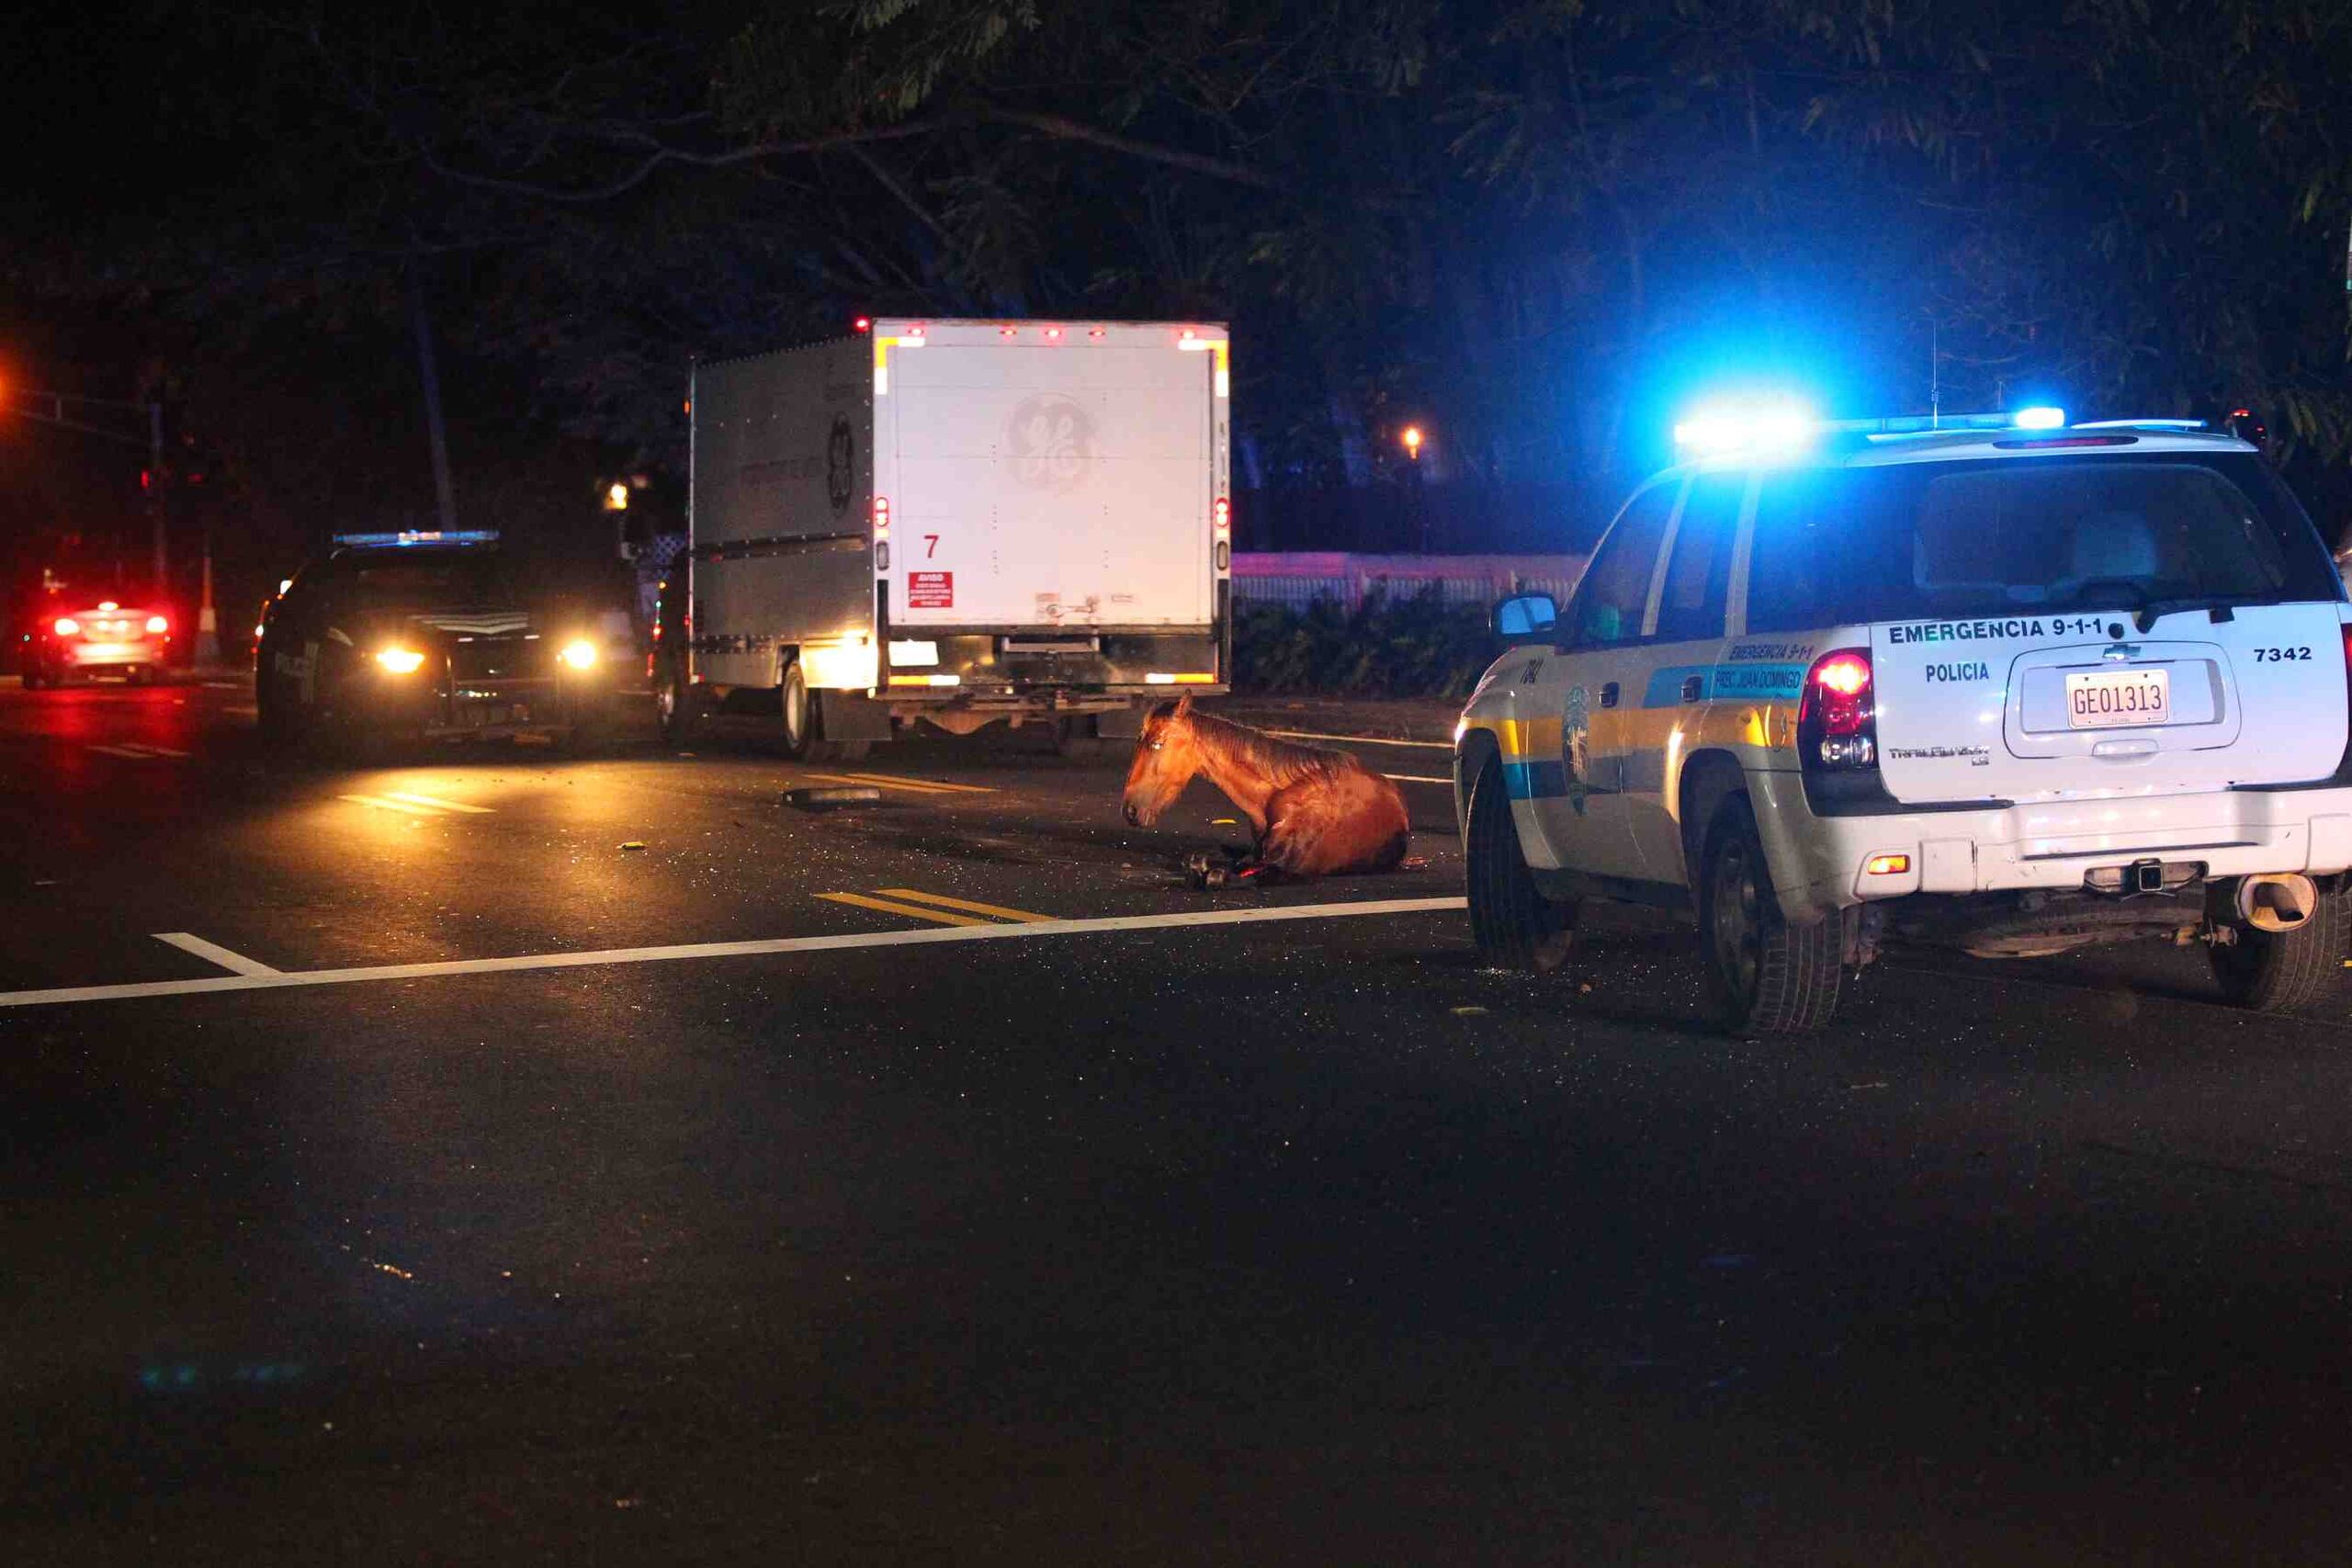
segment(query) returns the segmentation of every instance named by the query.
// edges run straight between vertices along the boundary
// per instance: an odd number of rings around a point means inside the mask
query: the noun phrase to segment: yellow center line
[[[1051,920],[1054,917],[907,888],[883,888],[876,891],[890,897],[910,899],[1014,922],[1033,922]]]
[[[419,805],[442,808],[449,811],[470,814],[492,814],[493,809],[447,800],[424,794],[398,791],[386,791],[386,798],[409,802]]]
[[[923,780],[870,773],[811,773],[807,776],[834,783],[863,784],[927,792],[974,793],[996,793],[991,786],[978,786],[932,780]]]
[[[435,807],[429,807],[392,799],[367,795],[341,795],[337,798],[378,809],[385,809],[422,818],[441,817],[448,814]]]
[[[816,895],[819,898],[888,913],[894,913],[921,919],[949,926],[975,927],[996,923],[982,919],[949,913],[848,892],[829,892]]]

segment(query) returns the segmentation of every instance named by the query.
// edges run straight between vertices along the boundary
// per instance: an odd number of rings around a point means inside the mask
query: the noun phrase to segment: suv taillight
[[[1806,674],[1799,707],[1797,736],[1801,764],[1805,770],[1842,771],[1875,768],[1877,761],[1872,671],[1868,649],[1848,649],[1832,651],[1816,660]]]

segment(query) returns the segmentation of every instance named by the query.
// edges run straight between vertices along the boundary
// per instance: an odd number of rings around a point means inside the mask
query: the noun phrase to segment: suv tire
[[[1699,881],[1699,941],[1705,999],[1715,1022],[1732,1033],[1747,1037],[1804,1035],[1824,1028],[1836,1013],[1842,984],[1842,922],[1830,918],[1804,927],[1789,925],[1780,909],[1750,802],[1744,794],[1732,795],[1722,804],[1708,829]]]
[[[1565,961],[1572,943],[1577,908],[1547,899],[1536,886],[1525,863],[1507,793],[1502,761],[1490,756],[1484,764],[1473,787],[1466,839],[1466,878],[1470,928],[1483,965],[1544,974]]]
[[[2345,963],[2347,925],[2345,887],[2323,887],[2310,919],[2298,929],[2283,932],[2263,932],[2241,927],[2234,944],[2209,948],[2209,956],[2216,978],[2226,998],[2234,1005],[2263,1012],[2290,1012],[2316,1000]]]

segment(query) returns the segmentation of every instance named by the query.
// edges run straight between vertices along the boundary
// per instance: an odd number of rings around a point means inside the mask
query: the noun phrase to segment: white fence
[[[1498,555],[1436,556],[1361,554],[1330,552],[1240,552],[1233,556],[1233,592],[1237,603],[1280,604],[1299,610],[1322,600],[1354,608],[1374,594],[1408,599],[1434,588],[1449,603],[1486,604],[1517,592],[1544,592],[1563,602],[1583,570],[1586,558],[1579,555]]]

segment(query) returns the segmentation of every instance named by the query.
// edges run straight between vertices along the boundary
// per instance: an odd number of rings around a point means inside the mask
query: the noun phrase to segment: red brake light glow
[[[887,540],[889,533],[890,522],[889,502],[886,497],[877,494],[873,501],[874,535],[876,540]]]
[[[1229,534],[1231,527],[1231,503],[1227,497],[1218,496],[1213,504],[1213,522],[1215,532],[1221,536]]]
[[[70,617],[60,617],[53,624],[53,632],[58,637],[72,637],[77,635],[81,630],[79,622]]]
[[[1868,649],[1848,648],[1825,654],[1811,666],[1804,681],[1798,715],[1798,742],[1801,763],[1808,767],[1855,769],[1876,766],[1874,694],[1872,671]]]
[[[861,335],[870,332],[872,325],[872,319],[865,316],[858,316],[854,322],[854,331]]]
[[[149,634],[161,635],[168,632],[168,623],[165,617],[159,615],[148,617],[145,623],[145,629]]]

